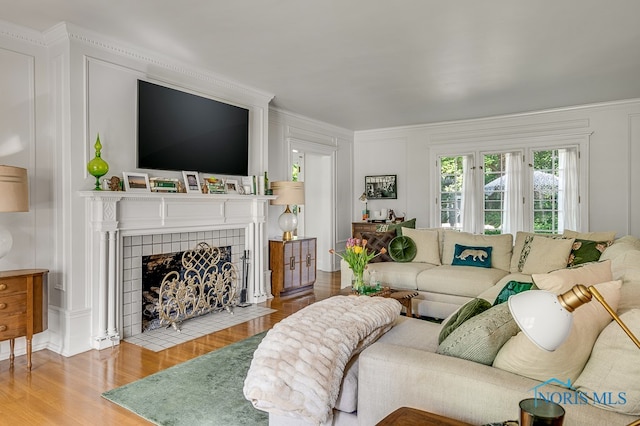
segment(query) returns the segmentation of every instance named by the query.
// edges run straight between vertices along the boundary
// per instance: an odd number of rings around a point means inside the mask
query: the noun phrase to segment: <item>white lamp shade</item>
[[[270,200],[272,205],[303,205],[305,201],[304,187],[303,182],[281,181],[274,182],[271,182],[271,187],[273,194],[278,197],[274,200]]]
[[[510,297],[507,303],[514,319],[520,328],[534,344],[546,351],[553,351],[565,341],[571,331],[573,315],[561,305],[556,294],[541,289],[519,293]]]
[[[28,183],[27,170],[23,168],[3,165],[0,165],[0,212],[25,212],[29,211],[28,194]]]

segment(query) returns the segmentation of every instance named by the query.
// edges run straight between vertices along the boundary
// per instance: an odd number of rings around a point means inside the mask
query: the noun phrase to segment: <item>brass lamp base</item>
[[[282,240],[285,241],[289,241],[293,239],[293,236],[291,231],[286,231],[283,233]]]

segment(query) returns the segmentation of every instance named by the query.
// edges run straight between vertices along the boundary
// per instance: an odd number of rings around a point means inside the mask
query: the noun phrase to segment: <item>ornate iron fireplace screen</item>
[[[173,271],[165,275],[160,287],[159,300],[159,316],[161,325],[170,325],[179,332],[179,324],[187,319],[214,311],[225,309],[232,314],[232,308],[236,303],[237,279],[237,269],[231,262],[219,262],[221,257],[221,250],[217,247],[212,247],[206,243],[199,243],[195,249],[184,252],[182,257],[183,275],[178,271]]]

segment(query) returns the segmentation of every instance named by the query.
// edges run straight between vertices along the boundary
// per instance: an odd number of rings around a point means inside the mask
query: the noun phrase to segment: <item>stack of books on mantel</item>
[[[153,192],[159,192],[174,193],[178,192],[178,179],[174,178],[165,178],[156,177],[154,178],[149,178],[151,190]]]

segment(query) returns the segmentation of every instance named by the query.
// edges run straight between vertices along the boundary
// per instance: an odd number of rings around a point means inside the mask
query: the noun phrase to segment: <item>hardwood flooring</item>
[[[103,392],[128,383],[269,329],[280,320],[314,302],[338,293],[340,289],[340,273],[318,272],[318,278],[313,291],[267,301],[262,305],[278,310],[273,313],[250,321],[179,345],[160,352],[154,352],[126,342],[113,348],[100,351],[93,350],[67,358],[48,350],[44,350],[33,353],[33,370],[29,373],[26,369],[26,355],[16,357],[14,368],[9,369],[9,360],[0,361],[0,425],[139,425],[150,424],[134,414],[102,398]]]

